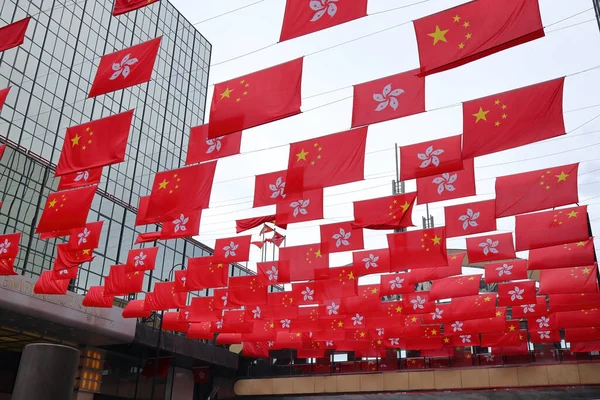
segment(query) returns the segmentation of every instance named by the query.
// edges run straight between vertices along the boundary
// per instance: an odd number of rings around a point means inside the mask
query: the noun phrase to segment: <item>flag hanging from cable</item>
[[[237,132],[227,135],[209,139],[208,134],[209,125],[205,124],[191,128],[188,148],[186,161],[186,165],[213,160],[239,154],[241,145],[242,132]]]
[[[159,1],[160,0],[115,0],[114,8],[112,15],[115,16],[121,15],[141,8],[150,5]]]
[[[23,19],[0,28],[0,52],[19,46],[24,43],[25,36],[28,26],[31,17],[27,17]]]

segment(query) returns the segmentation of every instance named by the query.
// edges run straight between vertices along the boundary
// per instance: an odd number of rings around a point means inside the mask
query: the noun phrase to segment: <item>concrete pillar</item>
[[[25,346],[20,363],[13,393],[12,400],[72,400],[74,386],[80,355],[77,349],[61,345],[49,344],[31,344]]]
[[[194,387],[195,385],[192,371],[172,366],[169,370],[169,374],[167,378],[167,384],[165,398],[167,400],[189,400],[194,398]]]

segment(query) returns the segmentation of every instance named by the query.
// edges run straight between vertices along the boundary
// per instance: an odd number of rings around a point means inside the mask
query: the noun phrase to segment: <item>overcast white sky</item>
[[[210,72],[210,84],[216,83],[306,55],[302,92],[304,98],[340,88],[347,88],[332,93],[303,100],[303,111],[352,96],[351,85],[417,68],[419,64],[414,30],[410,23],[313,55],[317,51],[464,3],[466,0],[434,0],[390,12],[380,12],[415,3],[419,0],[370,0],[368,11],[371,16],[350,23],[273,46],[243,58],[213,66]],[[600,35],[590,0],[540,0],[542,17],[547,33],[546,37],[455,69],[427,77],[426,109],[434,109],[582,71],[600,65]],[[274,207],[251,209],[255,175],[287,168],[288,143],[350,129],[352,99],[347,99],[307,113],[243,132],[242,154],[219,161],[210,206],[203,214],[199,240],[213,247],[215,238],[235,236],[235,220],[274,213]],[[590,172],[600,168],[600,118],[574,131],[578,127],[600,114],[600,68],[589,72],[566,78],[564,108],[568,135],[543,142],[475,159],[478,196],[457,201],[463,203],[494,198],[494,177],[576,162],[580,162],[579,193],[582,204],[588,204],[593,226],[600,230],[600,171]],[[352,201],[390,195],[395,171],[394,144],[406,145],[462,133],[462,109],[458,106],[370,126],[367,145],[365,181],[325,189],[325,220],[291,225],[287,232],[289,246],[319,242],[319,225],[353,219]],[[216,64],[277,42],[283,17],[285,0],[265,0],[253,6],[197,25],[198,30],[213,44],[212,64]],[[251,4],[253,0],[170,0],[193,23]],[[388,247],[384,231],[365,231],[365,247],[369,249]],[[444,224],[443,206],[457,202],[434,203],[430,208],[437,227]],[[351,263],[351,253],[331,255],[331,267]],[[514,230],[514,216],[498,220],[498,227],[503,231]],[[413,219],[419,229],[426,207],[416,206]],[[448,248],[465,248],[465,239],[448,240]],[[251,255],[253,261],[260,261],[260,253],[255,247]],[[561,23],[553,23],[586,10],[590,10]],[[407,191],[416,191],[415,182],[407,182]],[[589,106],[598,106],[580,111],[567,112]],[[573,27],[559,29],[585,21],[590,21]],[[213,87],[209,91],[209,107]]]

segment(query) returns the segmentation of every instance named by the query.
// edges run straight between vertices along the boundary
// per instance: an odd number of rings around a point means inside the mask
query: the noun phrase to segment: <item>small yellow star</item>
[[[458,46],[458,48],[462,50],[463,48],[464,50],[465,45],[464,43],[460,43]]]
[[[469,22],[465,22],[463,25],[463,27],[467,28],[471,25],[470,24]]]
[[[398,306],[398,308],[397,306],[395,310],[397,313],[401,313],[402,311],[402,307]],[[414,322],[417,320],[415,319],[416,320],[412,322]]]
[[[504,110],[507,108],[506,104],[505,106],[504,104],[501,108]]]
[[[163,181],[159,183],[159,190],[162,189],[166,189],[168,184],[170,183],[164,179],[163,180]]]
[[[484,300],[486,302],[490,302],[491,301],[491,297],[487,296]]]
[[[310,152],[305,152],[303,148],[300,153],[296,154],[297,158],[297,162],[301,160],[302,160],[306,161],[306,157],[309,153]]]
[[[431,329],[431,334],[433,335],[437,335],[437,330],[433,329],[432,331]]]
[[[371,291],[372,294],[375,294],[379,291],[378,290],[377,288],[373,288]]]
[[[569,176],[569,174],[566,174],[563,170],[560,175],[555,175],[555,176],[558,180],[557,179],[557,183],[562,181],[566,181]]]
[[[241,98],[237,98],[236,101],[237,102],[239,103],[241,100]]]
[[[476,278],[472,277],[469,277],[468,280],[470,281],[472,281]]]
[[[82,252],[83,255],[89,255],[91,250],[92,249],[84,249]]]
[[[450,339],[448,338],[444,338],[444,343],[448,344],[450,341]]]
[[[481,120],[487,121],[487,114],[491,111],[484,111],[482,107],[480,107],[480,109],[478,113],[472,115],[475,117],[476,117],[476,123],[477,123]]]
[[[468,40],[472,38],[472,35],[473,34],[469,33],[465,35],[466,39],[468,39]]]
[[[76,146],[74,145],[79,145],[79,139],[81,139],[81,135],[80,137],[77,133],[76,136],[71,139],[72,143],[72,147]]]
[[[568,216],[570,218],[576,218],[578,216],[579,212],[573,211],[569,213]]]
[[[502,119],[507,119],[507,114],[503,113],[505,114],[502,114]]]
[[[86,150],[87,148],[88,147],[84,145],[82,148],[82,150]]]
[[[355,279],[354,274],[353,276],[353,272],[351,272],[347,275],[348,277],[348,279]]]
[[[338,323],[338,327],[343,327],[343,322],[341,321],[339,322]]]
[[[498,317],[502,316],[502,313],[499,311],[496,312],[496,317]]]
[[[379,339],[377,342],[378,345],[381,345],[382,343],[381,339],[380,341]]]
[[[225,98],[230,98],[230,94],[235,90],[233,89],[226,88],[226,90],[222,93],[221,94],[221,99],[219,100],[223,100]]]
[[[495,124],[496,127],[498,127],[502,124],[498,121],[496,121]]]
[[[433,239],[431,239],[433,243],[433,245],[441,245],[441,238],[436,235],[435,235]]]
[[[432,37],[434,40],[433,44],[434,46],[440,41],[448,43],[447,42],[447,38],[446,40],[445,36],[449,30],[441,30],[436,24],[436,28],[435,32],[428,34],[428,36]]]
[[[458,15],[457,15],[453,17],[454,21],[455,22],[459,22],[461,19],[462,18]]]
[[[361,332],[360,335],[360,337],[365,337],[365,332]]]
[[[416,321],[417,323],[417,318],[416,317],[412,317],[411,320],[411,322],[415,323]]]
[[[496,105],[500,105],[501,101],[500,103],[500,100],[497,100],[493,103]]]

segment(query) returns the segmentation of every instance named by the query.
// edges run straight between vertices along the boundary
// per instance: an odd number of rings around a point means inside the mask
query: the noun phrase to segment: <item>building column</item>
[[[192,371],[172,366],[170,367],[167,379],[165,398],[167,400],[189,400],[194,398],[194,388],[195,384]]]
[[[78,350],[67,346],[51,344],[31,344],[24,347],[17,375],[14,391],[11,400],[71,400],[73,392],[80,354]]]

